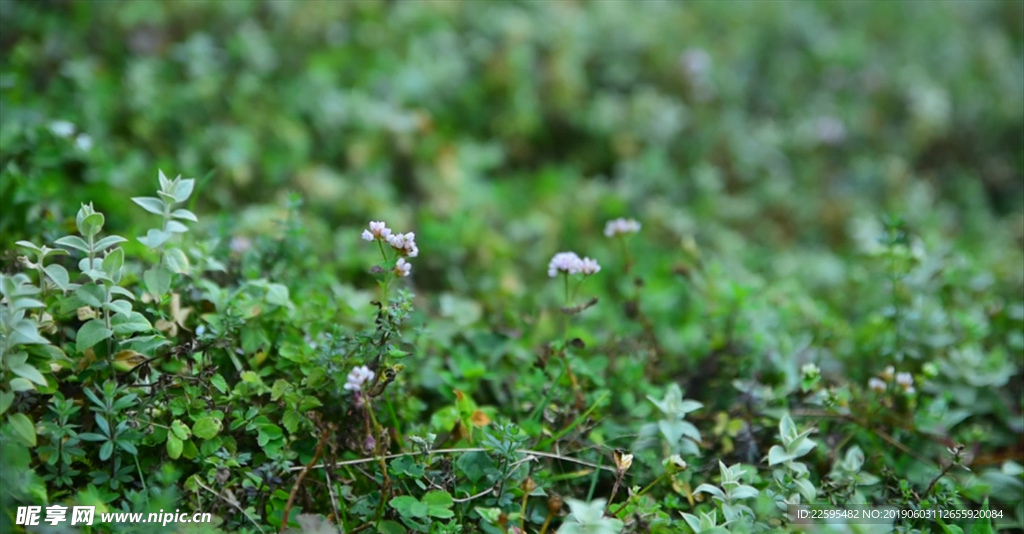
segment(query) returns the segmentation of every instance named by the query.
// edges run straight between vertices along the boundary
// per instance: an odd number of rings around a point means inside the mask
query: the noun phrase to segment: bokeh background
[[[898,212],[958,239],[1008,231],[1021,245],[1023,98],[1021,2],[696,2],[338,2],[2,2],[1,66],[4,233],[48,227],[77,208],[73,199],[90,198],[115,221],[130,221],[133,208],[124,198],[150,190],[155,169],[203,178],[199,206],[208,212],[242,213],[255,206],[279,206],[288,190],[303,194],[308,212],[328,228],[389,215],[458,227],[448,243],[474,244],[481,233],[510,246],[478,265],[487,270],[508,257],[548,249],[565,238],[587,209],[596,225],[608,214],[642,213],[679,232],[727,232],[712,239],[834,248],[850,244],[850,221],[882,211]],[[438,284],[457,285],[457,275],[439,272]],[[495,210],[521,215],[495,221]]]

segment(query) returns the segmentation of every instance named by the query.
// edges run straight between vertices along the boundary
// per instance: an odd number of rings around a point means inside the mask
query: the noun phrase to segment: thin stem
[[[574,395],[575,405],[577,409],[582,409],[585,401],[579,387],[578,381],[570,366],[568,358],[568,332],[570,319],[568,314],[564,314],[563,325],[563,337],[561,349],[559,355],[565,367],[566,372],[569,376]],[[568,273],[563,273],[565,300],[565,304],[566,308],[570,307],[571,301],[569,286],[569,277]]]
[[[382,305],[386,310],[389,305],[389,286],[391,278],[391,272],[390,270],[384,273],[384,279],[382,283],[382,297],[381,299]],[[382,257],[384,263],[387,264],[389,260],[383,246],[383,240],[378,237],[377,241]]]
[[[554,515],[550,510],[549,511],[540,531],[539,530],[539,534],[545,534],[547,530],[551,520]]]
[[[606,513],[610,510],[611,505],[616,495],[622,480],[625,471],[619,470],[616,477],[611,494],[605,509]]]
[[[642,496],[652,489],[654,486],[663,480],[668,476],[667,472],[661,475],[654,480],[645,487],[634,496],[634,498],[638,498]],[[629,502],[629,500],[623,502],[613,513],[609,514],[617,517],[623,510]],[[610,499],[609,501],[609,508],[610,506]]]
[[[619,243],[622,250],[622,254],[625,259],[624,271],[627,275],[631,272],[632,266],[632,260],[631,253],[624,236],[620,234],[618,238]]]

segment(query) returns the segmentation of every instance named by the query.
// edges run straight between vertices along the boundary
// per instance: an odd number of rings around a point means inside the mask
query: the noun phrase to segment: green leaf
[[[448,492],[435,490],[429,492],[422,498],[422,502],[428,506],[428,515],[432,517],[441,518],[449,518],[455,515],[450,509],[454,503],[452,496]]]
[[[87,242],[77,236],[66,236],[58,239],[54,242],[56,245],[76,249],[85,253],[92,252]]]
[[[180,439],[171,433],[168,433],[166,447],[169,457],[176,460],[181,456],[184,446],[184,442]]]
[[[266,446],[269,442],[280,439],[284,436],[284,434],[280,427],[269,423],[259,425],[258,430],[258,443],[261,447]]]
[[[33,366],[27,363],[19,363],[16,365],[10,365],[10,370],[16,374],[38,385],[46,386],[47,382],[41,373]]]
[[[129,315],[132,311],[132,305],[129,301],[119,299],[107,303],[104,307],[112,312],[124,315]],[[115,333],[121,334],[115,327]]]
[[[78,228],[80,234],[86,237],[94,236],[101,231],[105,221],[104,217],[101,213],[95,212],[90,214],[84,218]]]
[[[153,326],[141,313],[132,311],[128,314],[124,315],[120,314],[116,315],[111,318],[111,323],[114,333],[123,336],[141,332],[149,332],[153,330]]]
[[[773,445],[769,451],[768,458],[769,467],[771,466],[786,462],[798,457],[794,454],[787,452],[785,448],[778,445]]]
[[[290,301],[288,288],[281,284],[273,283],[268,285],[267,296],[267,302],[280,306],[290,307],[293,305]]]
[[[194,222],[198,222],[196,215],[190,211],[186,209],[176,209],[170,214],[174,218],[188,220]]]
[[[805,437],[800,437],[792,442],[787,449],[789,451],[797,458],[804,456],[816,447],[816,443],[813,441]]]
[[[8,416],[8,422],[14,430],[17,437],[29,447],[35,447],[37,443],[35,426],[32,420],[26,415],[22,413],[16,413]]]
[[[176,419],[171,423],[170,429],[174,436],[183,441],[188,440],[191,436],[191,432],[188,426],[183,423],[180,419]]]
[[[378,528],[380,533],[385,534],[405,534],[408,532],[406,528],[399,523],[395,521],[391,520],[385,520],[380,523]]]
[[[106,254],[102,262],[102,268],[104,272],[116,282],[118,280],[118,276],[124,263],[124,252],[122,248],[119,247]]]
[[[229,389],[225,379],[221,375],[217,374],[211,377],[210,380],[211,384],[219,391],[223,394],[227,392]]]
[[[188,233],[188,227],[178,221],[171,220],[166,222],[164,230],[173,234],[178,233]]]
[[[194,423],[192,429],[192,433],[197,437],[204,440],[212,439],[214,437],[222,430],[222,424],[219,419],[209,416],[203,416]]]
[[[52,264],[45,267],[44,271],[50,279],[57,287],[63,291],[66,291],[70,282],[69,272],[62,265],[56,264]]]
[[[150,229],[145,237],[137,238],[141,243],[152,249],[157,249],[173,236],[171,233],[162,230]]]
[[[98,252],[106,249],[112,246],[121,243],[129,241],[121,236],[112,235],[101,239],[94,243],[94,250]]]
[[[96,308],[101,308],[106,299],[103,288],[95,284],[87,284],[79,287],[73,294],[86,305]]]
[[[797,428],[788,414],[781,419],[779,425],[780,437],[784,445],[788,446],[791,441],[797,436]]]
[[[0,391],[0,414],[6,413],[12,404],[14,399],[14,393],[9,391]]]
[[[426,518],[429,510],[428,505],[421,502],[415,498],[410,496],[400,496],[392,499],[388,504],[393,508],[401,515],[408,518]]]
[[[10,380],[9,384],[13,392],[35,391],[35,386],[27,379],[18,377]]]
[[[50,342],[38,333],[38,328],[34,320],[28,319],[22,319],[13,325],[11,337],[9,338],[8,343],[10,346],[19,345],[30,345],[47,344]]]
[[[144,273],[143,278],[147,292],[154,296],[159,297],[163,296],[170,288],[172,273],[165,266],[159,265],[148,270]]]
[[[113,331],[105,327],[104,322],[98,319],[93,319],[82,326],[78,331],[76,339],[76,348],[80,353],[92,347],[97,343],[110,337],[113,335]]]
[[[133,301],[136,300],[135,295],[130,291],[123,287],[119,286],[112,286],[109,291],[113,294],[124,296],[128,298]]]
[[[183,179],[178,182],[172,194],[177,202],[183,202],[187,200],[192,193],[195,183],[195,179]]]
[[[162,191],[169,191],[170,186],[171,188],[172,181],[166,178],[165,174],[163,173],[161,169],[158,169],[158,178]]]
[[[141,207],[146,211],[150,213],[163,216],[164,214],[165,205],[164,201],[159,198],[153,197],[133,197],[132,201]]]
[[[33,251],[37,252],[41,252],[42,250],[40,247],[29,241],[19,240],[15,244],[22,247],[27,248]]]
[[[165,250],[164,255],[164,263],[172,272],[185,275],[189,274],[190,268],[189,261],[183,251],[177,248],[170,248]]]

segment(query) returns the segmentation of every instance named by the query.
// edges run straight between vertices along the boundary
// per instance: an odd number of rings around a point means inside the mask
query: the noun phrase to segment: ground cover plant
[[[1024,8],[1020,2],[923,3],[413,2],[4,2],[0,13],[0,532],[286,532],[563,533],[786,532],[802,529],[791,507],[890,506],[900,513],[874,522],[835,521],[818,532],[975,532],[1024,528],[1024,162]],[[100,521],[103,512],[209,512],[212,521],[158,524]],[[93,525],[70,525],[73,506],[94,506]],[[36,505],[38,526],[23,525]]]

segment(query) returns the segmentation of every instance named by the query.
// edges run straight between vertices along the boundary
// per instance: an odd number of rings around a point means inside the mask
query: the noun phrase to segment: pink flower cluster
[[[400,256],[395,264],[394,273],[400,277],[410,276],[412,265],[405,259],[417,257],[419,250],[415,240],[415,233],[411,232],[406,233],[392,232],[383,221],[370,221],[368,229],[363,230],[361,237],[367,241],[379,241],[388,243]]]
[[[548,273],[549,277],[554,277],[561,273],[572,275],[578,274],[591,275],[599,272],[601,268],[597,261],[588,257],[581,258],[574,252],[560,252],[555,255],[548,264]]]

